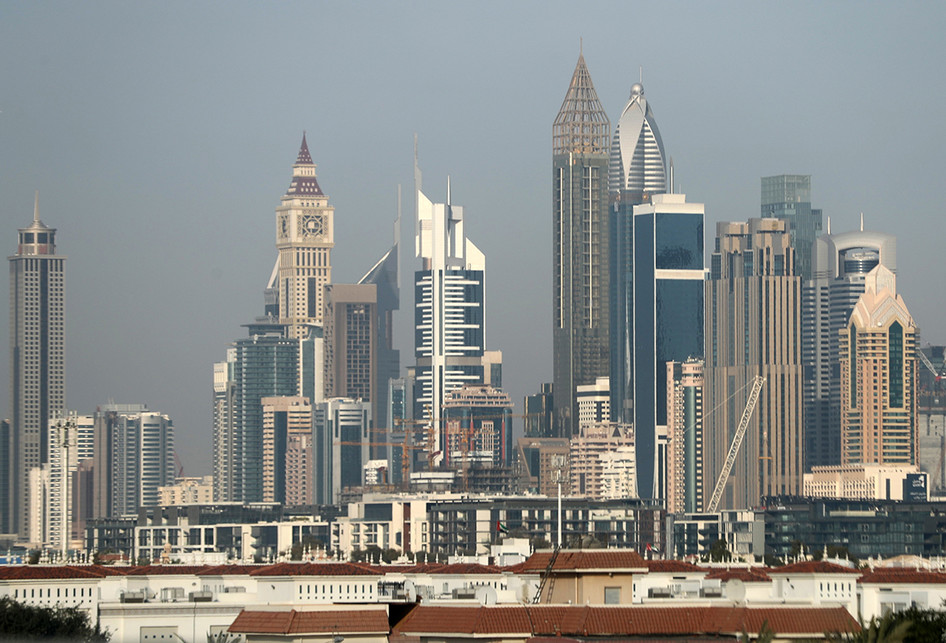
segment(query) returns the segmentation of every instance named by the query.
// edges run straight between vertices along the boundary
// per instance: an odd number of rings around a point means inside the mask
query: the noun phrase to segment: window
[[[604,603],[607,605],[616,605],[621,603],[621,587],[604,587]]]

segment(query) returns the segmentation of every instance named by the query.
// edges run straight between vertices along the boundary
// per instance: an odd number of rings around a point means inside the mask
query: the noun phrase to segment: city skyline
[[[544,6],[487,4],[487,10],[419,4],[411,11],[380,5],[292,7],[300,26],[286,31],[284,19],[261,6],[230,8],[222,35],[207,32],[221,17],[212,7],[188,7],[189,22],[142,7],[103,5],[92,8],[14,4],[2,10],[0,53],[19,62],[0,71],[7,94],[0,102],[0,212],[9,256],[14,254],[15,231],[29,220],[34,189],[41,192],[43,218],[58,229],[57,249],[69,257],[66,407],[87,415],[101,404],[143,402],[172,416],[186,473],[210,473],[210,367],[262,308],[261,290],[272,266],[273,210],[285,188],[286,168],[305,129],[320,181],[337,213],[333,281],[353,284],[391,245],[389,229],[397,213],[396,185],[411,186],[411,137],[417,131],[429,189],[440,195],[450,173],[454,198],[469,213],[469,233],[490,259],[489,345],[504,350],[504,387],[517,405],[551,376],[549,133],[580,47],[594,75],[595,87],[612,123],[641,74],[674,161],[678,190],[706,206],[706,223],[747,219],[759,211],[759,178],[791,172],[811,175],[816,204],[837,231],[855,230],[863,210],[868,229],[896,235],[900,252],[898,284],[921,330],[921,345],[946,343],[946,311],[928,265],[939,257],[942,236],[926,231],[939,206],[932,189],[944,160],[945,130],[935,110],[946,96],[942,83],[929,83],[929,60],[941,59],[946,45],[937,40],[946,16],[942,6],[868,7],[846,2],[830,6],[674,5],[665,8],[598,5],[601,14],[558,26]],[[620,35],[632,21],[645,25],[673,20],[675,33],[644,33],[631,49]],[[406,300],[394,322],[397,347],[410,354],[412,301]],[[311,56],[317,81],[306,87],[290,61]],[[130,375],[115,364],[158,360],[148,372]],[[0,415],[10,418],[9,373],[4,369]],[[789,55],[769,42],[791,34],[796,47]],[[888,82],[897,98],[874,101]],[[470,22],[472,36],[445,27]],[[274,100],[292,84],[294,100]],[[487,91],[505,98],[484,101]]]

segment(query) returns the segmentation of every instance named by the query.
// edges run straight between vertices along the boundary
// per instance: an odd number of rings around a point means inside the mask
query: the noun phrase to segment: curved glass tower
[[[651,202],[652,195],[668,192],[667,157],[653,113],[639,82],[631,86],[630,96],[616,124],[611,147],[609,178],[611,209],[609,217],[610,331],[610,367],[611,411],[613,420],[630,422],[633,418],[633,357],[632,334],[633,306],[633,206]]]

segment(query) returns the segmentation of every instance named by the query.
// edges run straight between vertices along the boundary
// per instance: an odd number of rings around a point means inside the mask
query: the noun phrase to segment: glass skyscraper
[[[792,246],[796,252],[798,272],[804,282],[812,278],[812,246],[822,229],[822,211],[811,207],[811,175],[786,175],[769,176],[761,178],[761,217],[766,218],[778,218],[788,223]]]

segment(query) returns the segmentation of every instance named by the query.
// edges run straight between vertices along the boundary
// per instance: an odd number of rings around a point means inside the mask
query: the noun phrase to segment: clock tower
[[[328,204],[328,199],[318,184],[315,169],[304,134],[296,162],[293,166],[291,184],[276,210],[276,224],[278,259],[273,287],[277,294],[279,323],[287,325],[290,338],[306,338],[309,325],[322,325],[323,313],[324,287],[331,282],[330,252],[334,245],[333,228],[334,208]]]

